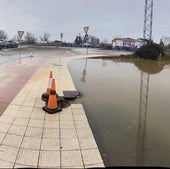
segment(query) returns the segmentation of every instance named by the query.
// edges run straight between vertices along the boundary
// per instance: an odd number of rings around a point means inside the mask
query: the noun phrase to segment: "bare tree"
[[[30,32],[27,32],[24,38],[25,38],[26,43],[29,44],[34,44],[36,40],[35,36]]]
[[[11,39],[15,41],[20,41],[20,38],[18,34],[14,35],[15,36]]]
[[[40,37],[41,40],[47,42],[48,42],[50,35],[49,33],[44,33],[42,37]]]
[[[0,39],[6,39],[7,37],[7,33],[6,33],[2,30],[0,30]]]

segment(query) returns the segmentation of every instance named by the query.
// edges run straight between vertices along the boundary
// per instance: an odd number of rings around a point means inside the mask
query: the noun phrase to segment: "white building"
[[[91,35],[88,35],[87,40],[86,39],[85,43],[89,43],[90,46],[94,47],[98,47],[100,42],[99,38],[95,37]],[[85,38],[86,37],[82,38],[85,39]]]
[[[143,41],[139,39],[125,38],[116,38],[112,40],[112,47],[115,49],[123,49],[130,50],[134,50],[141,47],[143,45]]]

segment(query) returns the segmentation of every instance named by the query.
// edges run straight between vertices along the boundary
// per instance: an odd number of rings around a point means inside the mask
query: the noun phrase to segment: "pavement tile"
[[[75,121],[75,124],[76,128],[84,128],[89,129],[90,127],[88,121]]]
[[[30,119],[29,123],[28,124],[29,127],[38,127],[42,128],[44,123],[44,121],[42,120]]]
[[[29,106],[24,106],[20,107],[19,111],[23,112],[27,112],[28,114],[32,113],[33,109],[33,107]]]
[[[37,108],[41,108],[42,110],[42,108],[45,104],[41,101],[38,100],[36,101],[34,106]],[[39,96],[39,98],[40,98],[40,97]]]
[[[26,97],[28,92],[23,90],[25,89],[24,88],[22,89],[21,89],[17,96],[18,97],[25,98]]]
[[[10,146],[13,147],[20,147],[23,137],[24,136],[19,136],[11,134],[7,134],[5,137],[5,138],[2,143],[4,145]]]
[[[101,156],[98,149],[97,148],[95,149],[82,150],[82,154],[84,163],[86,165],[90,165],[94,164],[103,163],[103,159],[102,161]]]
[[[14,167],[15,168],[38,168],[36,166],[32,166],[26,165],[15,164]]]
[[[82,104],[73,104],[71,105],[72,109],[83,109],[83,108]]]
[[[10,104],[7,108],[6,111],[18,111],[20,109],[20,105],[14,105]]]
[[[60,151],[40,151],[39,163],[38,167],[46,168],[49,167],[55,167],[60,168]]]
[[[85,112],[83,108],[72,108],[73,114],[85,114]]]
[[[73,121],[73,115],[71,114],[65,114],[61,113],[60,116],[60,121]]]
[[[80,165],[82,169],[83,167],[83,162],[81,156],[81,152],[78,150],[74,150],[76,151],[61,151],[61,166],[64,167],[74,167],[79,166],[80,168]]]
[[[4,133],[0,132],[0,145],[3,140],[6,134],[7,133]]]
[[[75,128],[75,126],[74,121],[60,121],[60,128]]]
[[[72,80],[69,80],[68,78],[66,79],[67,87],[68,85],[70,90],[75,90],[75,87],[73,83],[72,84]]]
[[[1,123],[0,121],[0,132],[2,132],[6,133],[8,130],[10,126],[10,124]]]
[[[60,130],[61,134],[60,132],[61,136],[61,138],[77,138],[76,130],[74,129],[65,128],[61,128]]]
[[[34,106],[35,102],[34,104],[34,101],[24,101],[22,105],[25,106]]]
[[[18,164],[29,165],[33,166],[37,166],[38,162],[38,159],[39,151],[33,150],[24,149],[20,149],[19,152],[17,159],[16,158],[16,163]]]
[[[61,113],[60,112],[60,116],[62,114],[72,114],[72,109],[69,107],[65,108],[67,109],[63,109]]]
[[[59,128],[57,129],[47,129],[49,128],[43,130],[43,138],[59,138]]]
[[[58,113],[56,114],[50,114],[46,113],[45,117],[45,121],[59,121],[59,114]]]
[[[60,143],[59,139],[47,139],[43,138],[42,141],[41,146],[41,150],[60,150]]]
[[[31,112],[23,112],[25,111],[21,112],[23,111],[18,111],[16,115],[16,117],[25,118],[30,118],[31,114]]]
[[[79,150],[80,149],[78,139],[76,138],[73,138],[69,139],[61,139],[61,146],[62,150]]]
[[[39,150],[41,141],[41,138],[28,137],[24,137],[23,142],[22,140],[21,148],[29,149],[38,150]]]
[[[33,92],[33,88],[31,91],[27,96],[29,99],[34,98],[34,101],[36,101],[38,93],[39,92],[36,92],[40,89],[38,87],[37,91],[35,89]],[[36,84],[38,85],[38,81]]]
[[[5,161],[14,163],[19,149],[17,148],[12,147],[4,145],[0,145],[0,160],[4,160]]]
[[[88,128],[79,128],[78,127],[77,132],[79,138],[84,137],[85,138],[89,138],[93,137],[92,130],[91,132],[90,128],[86,129]]]
[[[22,136],[24,135],[26,128],[26,126],[10,125],[12,126],[10,127],[8,133]]]
[[[34,103],[36,99],[33,97],[29,97],[27,94],[27,96],[24,100],[24,102],[33,102]]]
[[[104,164],[103,163],[99,163],[97,164],[89,165],[85,165],[85,168],[105,168]]]
[[[74,120],[77,121],[87,121],[86,115],[84,114],[74,114]]]
[[[81,169],[85,167],[81,166],[71,166],[67,167],[65,166],[60,168],[67,169],[71,169],[69,168],[74,169]]]
[[[80,146],[82,150],[85,149],[97,148],[97,145],[94,138],[92,137],[90,138],[79,138],[79,140]]]
[[[29,127],[28,126],[26,131],[25,136],[34,137],[42,137],[42,134],[43,128]]]
[[[4,115],[10,116],[14,116],[15,117],[17,115],[18,111],[16,110],[5,110],[3,114]]]
[[[59,121],[48,121],[50,120],[46,121],[48,120],[44,121],[44,128],[59,128]]]
[[[13,168],[14,163],[10,163],[2,160],[0,160],[0,168]]]
[[[31,115],[31,119],[42,120],[44,120],[45,114],[46,113],[41,113],[43,112],[39,113],[32,113]]]
[[[13,122],[14,125],[27,126],[29,121],[29,119],[25,118],[15,117],[14,121]]]
[[[23,98],[15,98],[11,103],[11,104],[22,105],[24,100]]]
[[[11,116],[3,114],[4,115],[0,116],[0,123],[4,123],[11,124],[13,121],[15,117],[13,116]]]
[[[42,111],[42,107],[40,108],[34,107],[32,113],[39,114],[45,114],[43,110]]]

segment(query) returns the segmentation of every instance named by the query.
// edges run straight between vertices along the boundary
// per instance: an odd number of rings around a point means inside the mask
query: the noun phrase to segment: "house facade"
[[[125,38],[116,38],[112,40],[112,45],[113,49],[124,50],[122,49],[127,50],[135,50],[139,48],[143,45],[143,41],[139,39]]]

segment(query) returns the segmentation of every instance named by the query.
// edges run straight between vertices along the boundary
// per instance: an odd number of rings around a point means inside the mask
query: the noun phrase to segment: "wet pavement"
[[[20,55],[20,57],[7,61],[2,59],[0,67],[1,72],[0,76],[1,80],[0,91],[0,103],[1,107],[0,126],[0,168],[20,168],[31,167],[35,168],[39,167],[44,168],[48,167],[69,168],[80,168],[103,167],[104,164],[102,159],[86,116],[84,109],[81,104],[73,104],[69,107],[64,109],[61,113],[50,115],[41,110],[45,103],[41,100],[41,96],[45,91],[47,87],[49,70],[52,70],[57,83],[57,92],[59,95],[63,95],[63,90],[75,90],[75,87],[72,81],[72,79],[66,65],[66,62],[69,56],[82,57],[86,57],[86,55],[83,56],[84,50],[69,52],[71,51],[63,50],[57,53],[53,53],[42,57],[36,56],[34,51],[34,57]],[[93,54],[97,52],[94,50]]]

